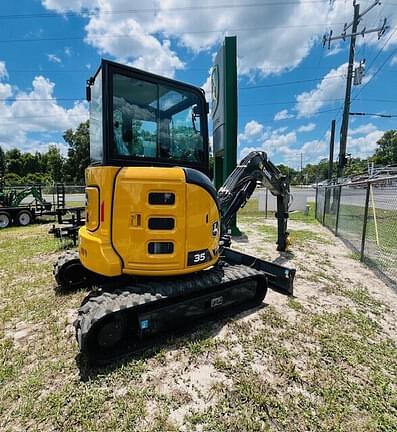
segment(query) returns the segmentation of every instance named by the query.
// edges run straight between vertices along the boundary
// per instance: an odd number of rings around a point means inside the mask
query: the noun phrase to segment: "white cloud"
[[[225,35],[237,34],[238,38],[239,72],[254,78],[257,73],[261,75],[278,74],[296,67],[307,57],[315,43],[319,41],[325,29],[332,27],[335,35],[343,32],[343,24],[337,24],[351,21],[353,8],[348,6],[345,1],[329,2],[324,0],[323,4],[314,4],[310,2],[271,2],[266,6],[259,4],[242,4],[236,0],[229,1],[229,7],[222,7],[214,1],[208,5],[195,2],[186,3],[186,0],[153,0],[149,2],[134,0],[40,0],[45,8],[62,13],[70,10],[83,14],[89,10],[86,41],[98,49],[101,54],[111,55],[120,60],[157,72],[172,76],[176,69],[183,68],[183,62],[169,43],[185,47],[195,53],[217,50]],[[397,21],[392,3],[382,5],[381,16],[389,16],[389,26],[394,27]],[[377,12],[373,11],[363,18],[359,29],[366,27],[372,29]],[[384,42],[384,37],[378,42],[376,34],[367,34],[364,42],[381,46]],[[346,41],[339,44],[334,42],[330,51],[324,51],[325,55],[332,55],[337,53],[341,47],[346,48]],[[388,45],[397,44],[397,33],[395,32]],[[145,12],[128,13],[128,11],[146,9]],[[362,43],[361,37],[356,44]]]
[[[347,144],[347,152],[352,154],[353,157],[367,158],[368,156],[372,155],[377,147],[376,142],[384,135],[384,131],[376,129],[362,136],[358,137],[351,137],[349,133]]]
[[[397,65],[397,55],[395,56],[393,56],[390,62],[390,65]]]
[[[316,126],[316,124],[314,123],[308,123],[310,124],[300,126],[297,130],[297,132],[309,132],[314,130]]]
[[[328,157],[329,135],[329,131],[317,139],[301,142],[297,140],[296,131],[287,132],[278,130],[280,129],[265,128],[262,134],[263,138],[257,145],[245,146],[241,148],[239,156],[241,159],[251,151],[256,150],[263,150],[268,154],[272,161],[276,161],[276,163],[284,163],[295,168],[299,167],[302,159],[304,166],[309,163],[317,163],[321,160]],[[372,124],[364,125],[352,130],[353,134],[349,133],[347,144],[347,152],[352,154],[353,157],[367,158],[368,156],[372,155],[377,146],[376,143],[383,135],[384,131],[376,129]]]
[[[0,83],[0,94],[2,99],[11,97],[16,100],[0,101],[0,145],[4,148],[16,147],[24,151],[38,149],[49,145],[36,140],[32,140],[27,137],[28,133],[61,133],[70,128],[75,128],[80,122],[85,121],[88,117],[88,111],[86,102],[77,102],[70,108],[65,108],[59,104],[54,96],[54,90],[55,84],[48,79],[42,76],[36,76],[32,83],[32,90],[26,92],[21,90],[13,91],[12,86],[8,83]]]
[[[0,61],[0,80],[2,80],[8,78],[8,75],[5,63],[4,61]]]
[[[79,11],[85,8],[93,8],[98,6],[100,0],[42,0],[42,4],[48,9],[52,9],[62,13],[68,11]]]
[[[261,150],[266,152],[271,157],[280,153],[280,148],[287,147],[295,143],[296,143],[296,134],[294,131],[285,133],[287,128],[282,128],[274,129],[270,127],[264,128],[264,126],[254,120],[252,120],[245,125],[244,133],[239,135],[239,143],[246,141],[250,143],[256,141],[258,145],[244,146],[240,151],[240,159],[247,155],[250,151],[257,150]]]
[[[326,148],[326,144],[324,140],[313,140],[304,143],[300,150],[303,154],[322,153]]]
[[[373,132],[378,129],[371,123],[367,123],[369,124],[360,125],[359,127],[352,129],[354,128],[350,128],[349,131],[349,135],[369,134],[369,133]]]
[[[100,14],[97,16],[92,17],[86,27],[87,34],[86,41],[91,45],[98,49],[99,53],[103,55],[113,55],[119,62],[133,65],[138,68],[148,70],[154,73],[170,76],[174,75],[176,69],[184,69],[184,64],[171,48],[170,40],[165,39],[161,42],[155,37],[146,32],[143,24],[130,17],[122,15]],[[132,8],[130,4],[127,8]],[[102,3],[109,3],[105,1]],[[111,9],[109,4],[108,8]]]
[[[275,114],[274,119],[276,121],[278,121],[286,119],[292,118],[295,116],[291,114],[290,114],[287,109],[285,109],[280,111]]]
[[[319,7],[308,2],[283,3],[271,2],[267,7],[250,5],[240,6],[232,0],[230,7],[222,8],[214,2],[208,7],[199,3],[186,4],[186,0],[154,0],[147,4],[137,0],[41,0],[45,8],[62,13],[69,10],[83,13],[86,9],[95,13],[90,15],[86,30],[86,41],[98,49],[101,54],[111,55],[120,60],[160,73],[166,73],[172,76],[176,69],[183,68],[183,62],[172,48],[169,41],[185,47],[195,53],[218,48],[226,34],[236,34],[238,38],[239,69],[241,74],[254,75],[258,72],[262,75],[276,74],[296,68],[309,53],[316,40],[321,36],[327,23],[348,21],[352,12],[346,8],[343,2],[337,2],[330,8],[326,2]],[[119,13],[119,11],[151,9],[141,13]],[[297,25],[297,23],[317,23],[314,25]]]
[[[71,47],[66,46],[65,48],[64,46],[64,53],[68,56],[70,57],[72,55],[72,51]]]
[[[205,93],[205,97],[207,102],[210,103],[210,109],[211,107],[212,96],[211,83],[211,68],[209,71],[209,74],[206,80],[201,86]]]
[[[295,143],[296,143],[296,132],[280,133],[276,131],[272,131],[268,137],[264,140],[262,145],[264,150],[270,154],[274,154],[279,148],[283,148]]]
[[[263,135],[264,130],[264,126],[256,121],[252,120],[245,124],[244,132],[240,134],[239,135],[239,141],[251,141],[260,139]]]
[[[51,62],[61,64],[62,62],[62,61],[59,57],[54,54],[47,54],[48,60]]]
[[[334,42],[330,49],[325,50],[325,54],[327,57],[335,55],[342,51],[344,48],[344,47],[341,42],[337,43]]]
[[[326,74],[322,80],[316,87],[316,88],[310,91],[302,93],[296,97],[297,103],[295,107],[298,118],[303,117],[310,117],[318,111],[325,105],[335,99],[342,98],[345,87],[345,74],[347,71],[347,64],[342,64],[336,69],[332,69]]]

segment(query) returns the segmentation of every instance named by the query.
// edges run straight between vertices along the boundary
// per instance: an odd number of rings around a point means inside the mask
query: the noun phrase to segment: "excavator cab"
[[[202,90],[193,86],[155,75],[102,59],[101,65],[95,76],[87,81],[87,98],[90,102],[90,155],[92,164],[114,166],[158,166],[167,167],[180,166],[192,168],[208,174],[209,170],[209,155],[207,117],[208,107]]]
[[[103,60],[97,74],[87,82],[87,95],[90,102],[90,149],[91,165],[86,171],[86,190],[87,198],[86,225],[80,229],[80,260],[88,270],[110,277],[124,274],[146,276],[168,276],[194,272],[214,264],[218,258],[220,215],[216,191],[208,177],[209,163],[207,116],[208,107],[202,89],[108,61]]]

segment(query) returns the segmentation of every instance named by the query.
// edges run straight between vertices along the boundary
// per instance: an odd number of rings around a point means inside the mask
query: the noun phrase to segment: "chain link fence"
[[[360,260],[380,271],[393,285],[397,285],[397,176],[381,178],[335,185],[318,186],[316,192],[316,217],[318,221],[328,228],[359,254]]]

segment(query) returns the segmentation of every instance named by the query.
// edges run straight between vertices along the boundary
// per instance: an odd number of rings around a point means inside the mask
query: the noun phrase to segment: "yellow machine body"
[[[169,276],[191,273],[212,266],[218,259],[220,216],[217,204],[210,192],[200,185],[188,182],[184,169],[180,167],[131,167],[93,166],[86,169],[86,192],[87,198],[86,225],[80,229],[80,248],[79,253],[82,264],[91,271],[110,277],[124,274],[146,276]]]

